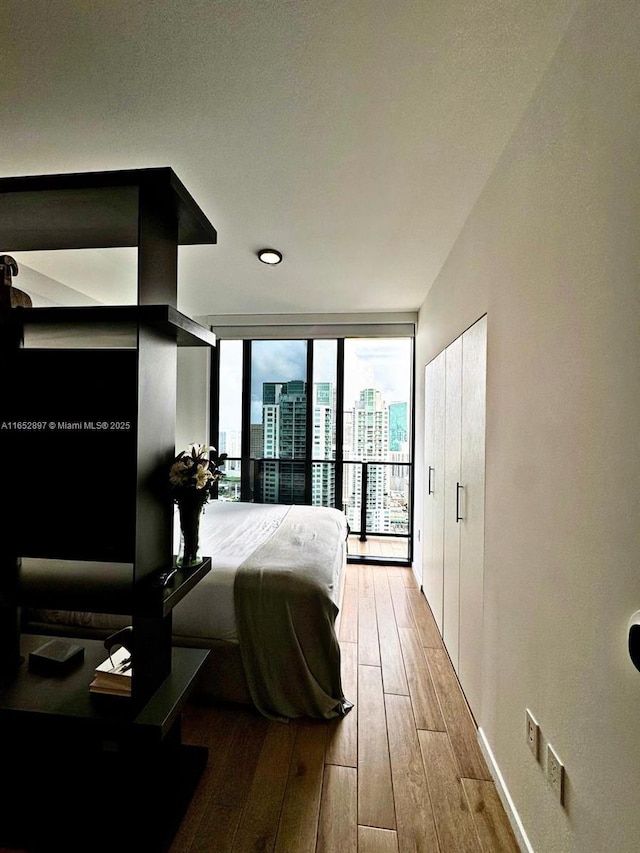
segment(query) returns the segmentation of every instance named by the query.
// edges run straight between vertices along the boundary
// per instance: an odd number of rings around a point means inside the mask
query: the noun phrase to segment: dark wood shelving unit
[[[48,333],[50,337],[45,339],[50,344],[56,342],[55,334],[59,342],[83,331],[95,335],[94,345],[100,344],[102,335],[135,333],[140,323],[159,330],[163,334],[173,339],[178,347],[187,346],[216,346],[215,334],[169,305],[145,305],[141,306],[116,306],[20,308],[13,309],[13,322],[25,336],[31,335],[35,346],[43,346],[42,336]],[[131,349],[136,345],[130,335]]]
[[[34,651],[51,637],[24,633],[21,638],[21,648],[26,661],[17,674],[0,676],[0,723],[13,716],[34,735],[37,726],[48,727],[52,722],[63,723],[74,719],[74,726],[78,723],[84,732],[95,731],[102,739],[107,732],[111,738],[124,741],[129,738],[132,724],[143,729],[145,738],[154,738],[159,741],[166,736],[175,719],[180,706],[179,698],[188,692],[194,671],[199,671],[207,657],[207,650],[177,647],[172,650],[172,666],[170,674],[148,703],[139,711],[125,698],[91,694],[87,687],[95,667],[105,659],[106,653],[102,641],[85,639],[78,641],[84,648],[84,661],[61,676],[47,676],[31,670],[26,663],[29,652]]]
[[[0,488],[0,512],[8,532],[0,545],[0,759],[22,779],[27,753],[35,761],[37,747],[53,776],[60,771],[73,792],[62,789],[39,796],[24,815],[19,796],[12,811],[18,818],[5,828],[0,817],[0,844],[22,834],[44,851],[47,839],[28,837],[29,816],[39,813],[68,833],[74,814],[65,821],[55,809],[76,798],[92,821],[78,820],[77,849],[102,849],[100,842],[83,836],[108,808],[102,796],[121,806],[120,793],[109,786],[121,784],[132,821],[147,835],[149,851],[162,850],[181,815],[207,759],[206,751],[184,746],[180,736],[180,714],[209,651],[172,648],[172,609],[212,569],[209,557],[193,569],[180,569],[165,588],[157,586],[157,575],[173,565],[173,508],[166,479],[175,451],[177,346],[215,347],[215,335],[176,309],[178,245],[216,243],[216,231],[170,167],[137,170],[0,178],[0,250],[4,253],[35,250],[136,246],[138,251],[138,302],[132,306],[14,308],[0,316],[0,367],[6,380],[0,400],[0,450],[7,465]],[[131,698],[96,696],[88,690],[95,666],[107,656],[102,641],[81,639],[85,659],[65,675],[44,677],[28,669],[28,654],[50,638],[20,633],[21,606],[130,615],[133,628],[133,669]],[[35,485],[25,474],[31,460],[41,473]],[[66,849],[75,850],[73,840],[65,838]]]
[[[139,214],[146,216],[150,213],[147,201],[156,207],[158,215],[163,210],[169,213],[165,218],[174,235],[173,241],[178,245],[216,244],[217,232],[170,166],[141,169],[10,177],[0,179],[0,221],[2,225],[2,252],[88,248],[141,247],[140,233],[150,222],[139,222]]]

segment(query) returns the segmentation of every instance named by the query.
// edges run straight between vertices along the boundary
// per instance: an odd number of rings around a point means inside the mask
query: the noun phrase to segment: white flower
[[[210,446],[198,443],[193,443],[188,446],[186,452],[188,454],[194,459],[201,458],[207,458],[210,451],[215,451],[215,448]]]
[[[195,474],[195,486],[197,489],[201,489],[205,487],[209,481],[213,479],[213,476],[209,470],[205,465],[198,465]]]
[[[215,483],[224,476],[219,467],[226,459],[226,453],[218,457],[215,448],[201,443],[192,443],[175,458],[169,469],[169,482],[174,494],[174,500],[177,501],[191,493],[193,498],[197,495],[203,502],[208,500]],[[210,452],[214,457],[213,461],[209,456]]]

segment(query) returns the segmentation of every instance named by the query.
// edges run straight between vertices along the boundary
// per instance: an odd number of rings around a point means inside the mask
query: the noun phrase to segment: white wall
[[[176,454],[192,443],[208,444],[209,439],[209,400],[210,352],[208,347],[178,347],[176,417]]]
[[[416,458],[421,458],[424,364],[484,312],[488,311],[488,351],[484,695],[479,719],[535,852],[634,853],[640,849],[640,677],[626,651],[626,620],[640,605],[640,114],[640,5],[632,0],[589,0],[578,8],[566,36],[422,308],[417,344],[419,390]],[[566,804],[561,808],[525,743],[524,723],[525,707],[534,711],[546,740],[554,745],[567,769]],[[421,527],[421,500],[416,501],[416,527]],[[417,496],[423,487],[418,469]]]

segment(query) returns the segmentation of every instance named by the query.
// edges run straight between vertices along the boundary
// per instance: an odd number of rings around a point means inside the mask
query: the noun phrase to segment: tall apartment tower
[[[306,383],[300,379],[284,383],[263,382],[263,457],[284,460],[297,459],[304,460],[306,453]],[[262,468],[262,501],[266,503],[303,503],[305,495],[305,482],[304,461],[298,463],[285,461],[271,463],[264,461]]]
[[[334,413],[335,409],[334,390],[333,384],[329,382],[318,382],[313,385],[313,438],[312,459],[317,460],[329,460],[334,459],[335,433]],[[333,506],[335,498],[335,465],[316,462],[312,465],[312,501],[313,505]]]
[[[378,390],[370,388],[361,391],[359,400],[355,404],[352,417],[352,449],[349,457],[365,462],[386,461],[388,457],[389,443],[389,423],[388,410]],[[390,532],[389,489],[389,465],[371,465],[367,465],[366,513],[366,526],[368,531],[383,532]],[[347,469],[347,518],[352,529],[361,530],[362,485],[363,468],[359,465],[350,465]]]
[[[262,429],[263,435],[261,500],[266,503],[305,503],[305,461],[307,453],[307,396],[306,383],[300,379],[287,382],[263,382]],[[320,461],[334,459],[335,428],[334,419],[334,388],[332,383],[320,382],[313,385],[312,416],[312,459],[319,460],[311,466],[311,492],[313,504],[333,506],[335,490],[335,466]],[[268,458],[279,459],[279,462],[267,462]]]

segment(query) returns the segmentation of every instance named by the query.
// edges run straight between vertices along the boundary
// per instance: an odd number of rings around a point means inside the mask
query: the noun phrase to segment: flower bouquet
[[[218,480],[225,476],[221,469],[228,454],[217,454],[215,448],[202,444],[192,444],[176,456],[170,468],[169,475],[170,490],[174,501],[178,506],[181,534],[181,545],[177,563],[181,567],[197,565],[201,561],[199,554],[199,532],[200,518],[205,505],[209,500]]]

